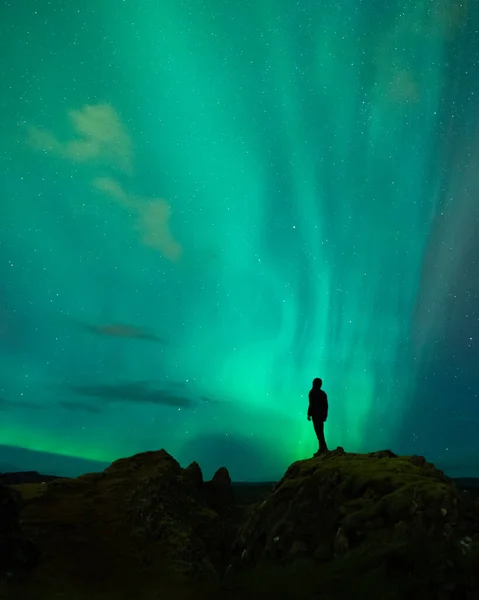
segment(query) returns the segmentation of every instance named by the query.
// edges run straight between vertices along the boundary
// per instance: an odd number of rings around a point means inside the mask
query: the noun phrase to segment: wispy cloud
[[[61,140],[51,130],[32,126],[27,127],[28,141],[31,147],[42,152],[53,154],[74,162],[120,169],[124,175],[133,175],[133,142],[117,112],[110,104],[104,103],[93,105],[85,105],[81,109],[68,111],[68,116],[74,132],[73,139]],[[171,207],[164,198],[146,197],[125,190],[118,180],[109,176],[101,176],[92,180],[92,187],[119,203],[135,217],[135,227],[143,244],[159,251],[167,260],[176,261],[182,256],[182,247],[172,234],[170,227]]]
[[[167,343],[167,341],[154,333],[145,328],[121,323],[91,324],[89,323],[79,322],[79,326],[83,329],[91,333],[103,336],[112,337],[117,337],[131,339],[135,339],[165,343]]]
[[[171,211],[168,203],[160,198],[147,198],[127,193],[118,181],[109,177],[98,177],[93,180],[93,187],[117,201],[124,207],[132,212],[136,218],[137,228],[141,235],[142,242],[147,246],[157,249],[167,258],[172,261],[176,261],[182,256],[182,247],[172,235],[169,224]]]
[[[97,398],[109,402],[146,403],[157,405],[167,406],[175,408],[194,408],[201,404],[205,404],[214,403],[214,400],[204,396],[198,396],[194,392],[188,393],[187,389],[180,394],[173,389],[158,386],[155,382],[143,381],[137,381],[133,382],[122,382],[115,384],[108,384],[86,385],[84,384],[63,386],[63,389],[78,395]]]
[[[43,409],[44,406],[36,403],[20,400],[8,400],[4,397],[0,397],[0,410],[13,410],[17,408],[26,409]]]
[[[63,409],[71,411],[81,411],[93,413],[97,414],[101,414],[103,411],[99,408],[90,404],[85,403],[81,402],[69,401],[62,401],[57,404]]]
[[[120,168],[127,174],[131,174],[133,170],[133,158],[132,141],[121,121],[119,115],[111,105],[104,103],[95,105],[85,105],[80,110],[68,110],[68,117],[73,128],[75,136],[73,139],[63,141],[57,138],[53,132],[32,126],[28,128],[29,143],[35,148],[45,152],[50,152],[75,162],[83,163],[95,161]]]

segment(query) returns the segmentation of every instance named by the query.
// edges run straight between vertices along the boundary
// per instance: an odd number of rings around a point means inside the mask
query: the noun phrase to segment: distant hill
[[[15,465],[7,463],[1,463],[0,461],[0,473],[6,473],[19,472],[23,470],[16,465]]]
[[[257,501],[270,493],[277,482],[232,482],[232,486],[237,502],[244,504],[249,504]],[[12,472],[0,472],[0,484],[9,485],[15,485],[31,483],[41,483],[51,481],[65,477],[57,475],[47,475],[39,473],[36,471],[14,471]],[[453,478],[453,480],[461,490],[479,493],[479,478]],[[101,472],[99,469],[91,472]]]
[[[51,453],[31,450],[19,447],[4,445],[0,445],[0,473],[16,473],[28,471],[35,471],[39,473],[51,473],[59,477],[75,477],[88,472],[99,472],[108,467],[110,463],[91,460]]]
[[[479,492],[479,478],[454,478],[453,480],[459,488],[468,491],[475,492]]]
[[[7,485],[16,485],[34,483],[46,483],[60,478],[58,476],[46,475],[42,475],[35,471],[27,471],[25,472],[20,472],[0,473],[0,484]]]

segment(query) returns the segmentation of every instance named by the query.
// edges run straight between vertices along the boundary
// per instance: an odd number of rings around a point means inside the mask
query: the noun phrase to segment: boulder
[[[458,490],[450,479],[423,458],[398,456],[387,450],[363,455],[347,453],[340,449],[326,455],[292,464],[271,495],[251,512],[239,531],[232,553],[232,570],[237,578],[229,577],[229,585],[238,592],[260,597],[267,592],[282,598],[344,598],[370,598],[372,589],[377,597],[396,599],[411,597],[451,599],[478,589],[479,509]]]

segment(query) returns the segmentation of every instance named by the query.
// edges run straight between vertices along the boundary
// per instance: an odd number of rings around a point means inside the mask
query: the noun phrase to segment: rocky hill
[[[219,470],[211,482],[203,481],[201,470],[195,462],[184,470],[166,451],[148,452],[117,461],[103,472],[72,478],[0,488],[6,497],[15,491],[21,493],[22,532],[15,533],[38,551],[39,556],[27,563],[28,577],[19,577],[1,565],[0,598],[28,600],[122,600],[252,598],[350,600],[376,597],[385,600],[412,598],[449,600],[479,598],[479,506],[476,499],[460,491],[452,482],[422,457],[398,457],[388,451],[363,455],[349,454],[339,449],[324,456],[294,463],[273,490],[263,489],[264,497],[256,503],[243,489],[238,501],[225,468]]]
[[[420,598],[424,599],[479,597],[479,503],[461,491],[440,471],[422,457],[398,457],[388,450],[365,455],[349,454],[339,449],[324,457],[294,463],[267,499],[253,509],[238,531],[227,579],[232,591],[253,589],[258,597],[268,592],[280,598],[371,598],[371,590],[380,599]]]

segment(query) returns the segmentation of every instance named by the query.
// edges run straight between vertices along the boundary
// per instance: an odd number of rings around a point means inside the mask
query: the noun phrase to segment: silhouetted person
[[[324,423],[327,419],[328,413],[328,402],[327,395],[322,389],[322,380],[319,378],[315,378],[312,383],[312,388],[309,393],[308,421],[312,419],[316,435],[318,439],[319,445],[318,453],[324,453],[328,450],[324,434]]]

